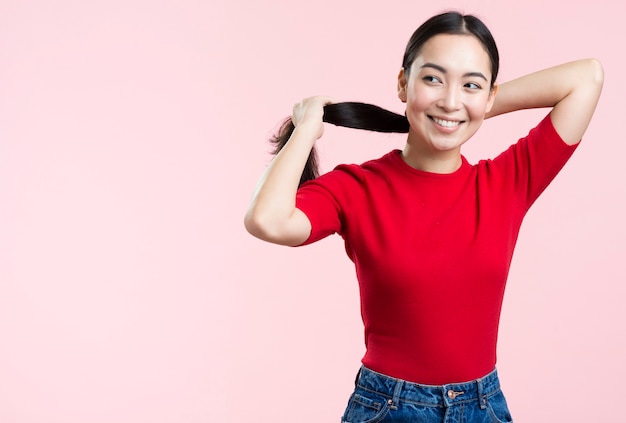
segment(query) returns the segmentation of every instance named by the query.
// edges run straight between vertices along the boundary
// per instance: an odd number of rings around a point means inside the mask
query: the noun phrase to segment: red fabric
[[[548,116],[531,132],[496,158],[471,165],[463,158],[462,167],[452,174],[434,174],[413,169],[404,162],[398,150],[362,165],[344,165],[302,186],[297,195],[297,206],[311,220],[312,232],[305,245],[337,232],[344,238],[347,253],[355,265],[361,293],[361,309],[365,332],[366,353],[361,362],[370,369],[394,377],[425,384],[442,384],[473,380],[486,374],[495,367],[498,324],[505,285],[518,232],[526,211],[568,160],[575,148],[564,143],[556,132]]]

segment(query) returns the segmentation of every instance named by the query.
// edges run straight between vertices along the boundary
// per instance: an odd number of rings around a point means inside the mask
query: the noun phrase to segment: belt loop
[[[477,391],[479,404],[481,409],[485,409],[486,407],[486,397],[484,397],[483,392],[483,380],[484,379],[480,378],[476,380],[477,386]]]
[[[358,383],[361,375],[362,369],[362,367],[360,367],[356,375],[354,385],[355,383],[355,389],[358,385]]]
[[[393,397],[389,404],[391,409],[397,409],[399,402],[400,395],[403,387],[404,381],[398,378],[394,389]]]

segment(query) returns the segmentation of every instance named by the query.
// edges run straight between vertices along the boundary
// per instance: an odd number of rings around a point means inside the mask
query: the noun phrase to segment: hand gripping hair
[[[350,128],[381,132],[409,133],[409,123],[405,116],[394,113],[374,105],[355,102],[342,102],[324,106],[323,121],[329,123]],[[291,118],[287,118],[283,123],[277,134],[269,140],[274,146],[273,154],[277,154],[287,143],[294,129]],[[316,150],[312,148],[300,180],[299,186],[309,180],[315,179],[319,175]]]

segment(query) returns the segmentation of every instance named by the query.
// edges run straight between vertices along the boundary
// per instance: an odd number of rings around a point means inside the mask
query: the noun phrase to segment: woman
[[[329,97],[311,97],[294,106],[291,121],[295,128],[266,171],[253,197],[244,222],[250,233],[269,242],[293,246],[308,244],[336,232],[345,239],[346,250],[357,270],[367,349],[342,422],[489,422],[512,421],[495,371],[497,331],[504,289],[518,232],[525,213],[570,157],[588,126],[604,83],[600,62],[592,59],[577,61],[546,69],[497,86],[498,52],[489,30],[476,17],[450,12],[433,17],[418,28],[409,41],[398,78],[398,97],[406,106],[406,115],[392,124],[398,132],[409,130],[405,148],[360,165],[345,165],[299,186],[302,173],[316,140],[323,135],[323,120],[349,126],[388,131],[387,117],[370,110],[366,119],[351,115],[345,123],[341,115],[358,106],[337,104]],[[520,109],[551,107],[550,113],[530,133],[494,159],[470,165],[461,154],[461,146],[479,129],[483,119]]]

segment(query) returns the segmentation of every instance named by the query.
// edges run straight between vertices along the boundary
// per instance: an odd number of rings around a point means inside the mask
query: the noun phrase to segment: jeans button
[[[447,392],[447,396],[451,399],[453,400],[460,395],[465,394],[463,393],[465,392],[461,391],[448,390]]]

